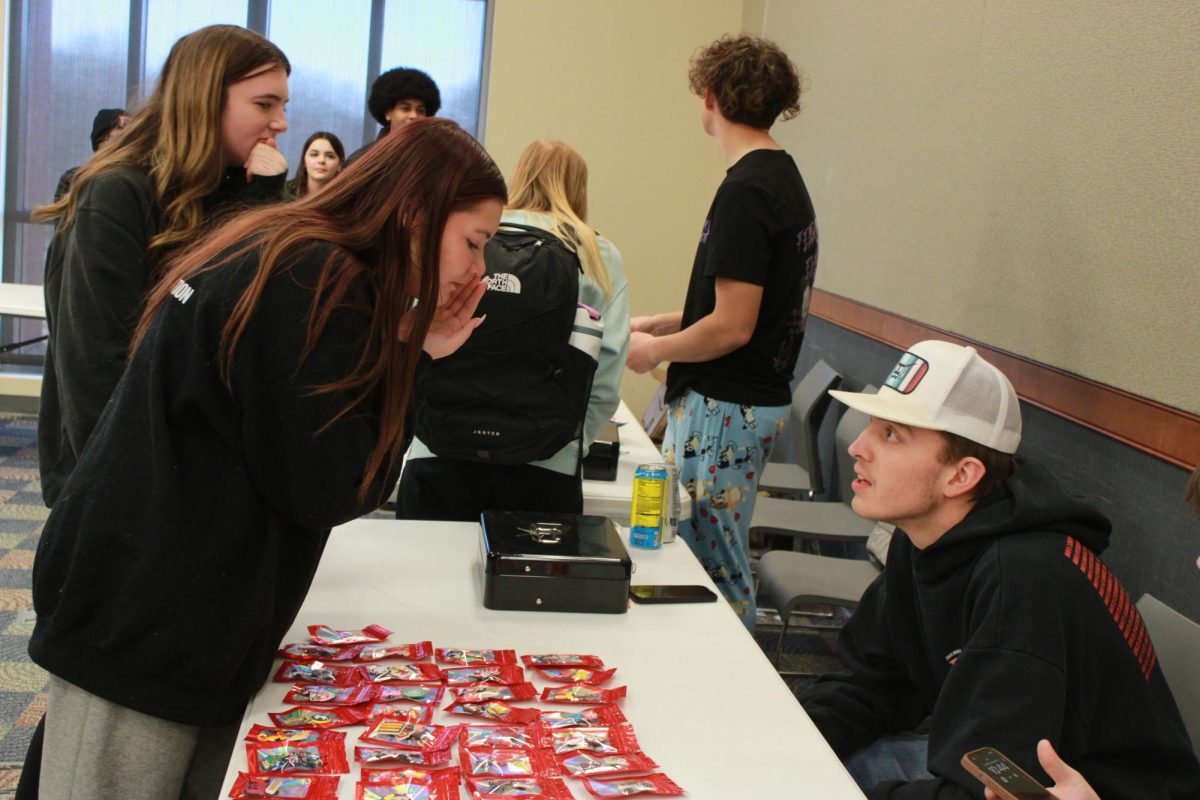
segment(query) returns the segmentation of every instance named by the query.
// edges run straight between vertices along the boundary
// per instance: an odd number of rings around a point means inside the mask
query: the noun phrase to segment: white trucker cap
[[[910,426],[949,432],[1003,453],[1014,454],[1020,442],[1022,425],[1018,397],[1010,382],[1000,370],[983,359],[973,348],[936,340],[928,340],[916,344],[903,354],[876,394],[833,391],[828,393],[850,407],[872,416]]]

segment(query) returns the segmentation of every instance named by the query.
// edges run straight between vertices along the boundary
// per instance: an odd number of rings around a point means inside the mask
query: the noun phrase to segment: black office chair
[[[793,394],[786,431],[793,445],[797,460],[793,463],[781,461],[784,448],[776,447],[772,454],[772,460],[765,465],[758,486],[760,492],[794,499],[809,500],[825,491],[817,442],[820,424],[831,401],[828,391],[837,388],[841,381],[841,375],[820,358],[798,384]]]

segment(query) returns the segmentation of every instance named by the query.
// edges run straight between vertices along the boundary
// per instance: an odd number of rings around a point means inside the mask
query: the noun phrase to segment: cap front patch
[[[885,381],[885,386],[903,394],[908,394],[915,390],[928,371],[928,363],[923,359],[907,351],[902,356]]]

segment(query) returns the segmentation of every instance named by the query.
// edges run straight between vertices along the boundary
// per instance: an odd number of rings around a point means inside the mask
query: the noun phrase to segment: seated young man
[[[1200,768],[1134,602],[1098,556],[1108,542],[1111,525],[1097,510],[1067,493],[1050,472],[1034,464],[1017,467],[1012,457],[1021,439],[1019,399],[1006,377],[969,347],[927,340],[904,354],[876,395],[834,391],[830,394],[873,419],[848,451],[855,460],[854,509],[864,517],[896,524],[884,573],[868,589],[840,637],[838,650],[845,671],[823,676],[801,697],[802,705],[870,798],[981,798],[984,788],[959,765],[964,752],[984,746],[996,747],[1044,783],[1052,783],[1037,767],[1036,742],[1044,737],[1105,798],[1200,798]],[[928,736],[903,733],[920,727]]]

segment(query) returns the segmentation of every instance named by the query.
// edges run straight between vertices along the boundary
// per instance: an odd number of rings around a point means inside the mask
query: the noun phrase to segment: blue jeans
[[[935,777],[926,769],[928,756],[928,736],[917,734],[897,734],[883,737],[854,753],[844,760],[844,765],[862,790],[867,794],[879,784],[888,781],[899,781],[908,782],[931,779]]]

